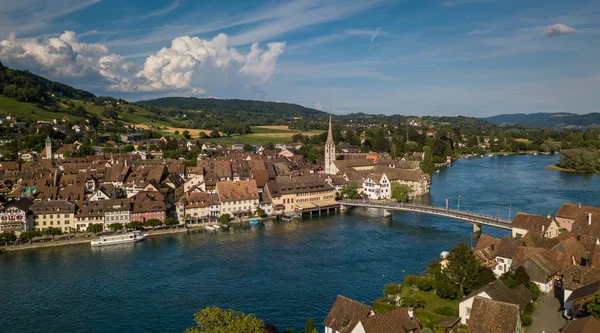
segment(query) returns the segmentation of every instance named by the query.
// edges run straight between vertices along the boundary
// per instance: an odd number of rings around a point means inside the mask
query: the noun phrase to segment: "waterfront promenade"
[[[362,207],[383,209],[389,217],[392,211],[402,211],[449,217],[454,219],[472,223],[474,226],[474,232],[481,232],[481,225],[485,225],[503,229],[511,229],[511,221],[492,216],[466,211],[455,210],[431,205],[423,205],[403,203],[378,201],[372,200],[340,200],[339,204],[346,207]]]

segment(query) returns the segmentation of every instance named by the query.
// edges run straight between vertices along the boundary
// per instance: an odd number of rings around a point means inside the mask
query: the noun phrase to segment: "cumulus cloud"
[[[123,56],[113,53],[103,44],[88,44],[79,41],[77,35],[71,31],[65,31],[61,36],[40,40],[33,38],[18,39],[13,35],[0,42],[0,59],[9,65],[36,70],[51,76],[88,78],[95,76],[103,80],[108,90],[115,90],[123,92],[142,91],[183,91],[198,95],[205,94],[212,84],[227,86],[232,84],[253,87],[265,84],[275,72],[278,58],[284,51],[285,43],[269,43],[266,49],[261,49],[257,43],[253,44],[247,54],[241,54],[234,48],[228,47],[228,35],[220,34],[212,39],[203,40],[197,37],[184,36],[175,38],[169,47],[165,47],[147,57],[141,65],[126,60]]]
[[[576,32],[576,30],[575,29],[565,25],[561,24],[553,24],[555,25],[548,26],[546,30],[546,36],[551,37],[569,34]]]

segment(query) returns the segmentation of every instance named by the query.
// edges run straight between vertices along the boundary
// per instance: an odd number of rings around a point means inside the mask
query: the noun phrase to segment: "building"
[[[550,215],[546,216],[547,217],[519,212],[514,218],[511,223],[512,237],[517,238],[522,237],[531,232],[547,238],[552,238],[558,236],[560,232],[558,225]]]
[[[500,241],[495,247],[495,254],[496,264],[493,269],[494,274],[498,277],[505,273],[509,271],[512,266],[513,257],[514,258],[519,247],[524,245],[523,241],[519,239],[515,239],[510,237],[503,237]]]
[[[564,308],[573,311],[573,301],[568,301],[573,292],[582,288],[593,291],[595,287],[587,287],[596,284],[599,289],[600,285],[596,282],[600,281],[600,269],[593,268],[588,266],[584,266],[568,265],[561,270],[562,279],[559,281],[563,291],[563,304]],[[580,293],[581,291],[581,290],[577,292]]]
[[[325,164],[325,174],[333,174],[338,173],[333,171],[332,164],[336,159],[335,143],[334,143],[332,131],[332,115],[330,112],[329,123],[328,134],[324,148],[325,152],[324,160]]]
[[[164,202],[160,201],[134,201],[132,204],[132,209],[130,213],[130,220],[139,222],[143,223],[147,220],[152,219],[156,219],[162,222],[164,222],[166,218],[166,206]]]
[[[561,333],[595,333],[600,332],[600,320],[599,320],[592,316],[588,316],[583,318],[571,321],[561,330]]]
[[[520,333],[521,329],[520,310],[518,305],[494,300],[476,296],[473,302],[470,318],[468,322],[468,333]]]
[[[363,192],[368,199],[372,199],[376,200],[381,199],[389,199],[391,196],[391,184],[388,178],[385,173],[381,174],[374,174],[369,176],[365,178],[362,185],[363,189]]]
[[[330,185],[322,178],[317,175],[303,175],[305,176],[287,177],[278,177],[273,181],[269,181],[265,186],[265,190],[268,191],[272,201],[273,207],[276,211],[281,210],[286,213],[294,212],[300,209],[313,209],[317,207],[325,207],[338,205],[335,199],[335,188]]]
[[[600,207],[586,206],[580,203],[576,205],[568,203],[564,203],[559,210],[555,213],[556,220],[560,228],[565,228],[568,232],[572,230],[573,223],[574,223],[578,213],[585,213],[589,214],[600,215]]]
[[[322,324],[325,328],[325,333],[351,333],[362,319],[375,315],[370,306],[361,303],[343,296],[339,295]]]
[[[31,227],[29,222],[30,212],[30,207],[33,203],[33,201],[29,199],[25,198],[23,199],[10,201],[1,206],[0,207],[0,232],[13,232],[17,235],[24,231],[28,231]]]
[[[179,199],[176,205],[176,210],[178,218],[181,223],[191,223],[191,224],[203,222],[218,218],[220,215],[220,204],[218,194],[211,194],[204,192],[194,192],[192,193],[187,193]]]
[[[473,306],[473,303],[476,297],[518,305],[520,311],[523,311],[527,305],[533,300],[533,294],[526,288],[522,285],[514,289],[511,289],[504,284],[501,280],[497,280],[474,291],[470,294],[466,296],[460,301],[459,308],[459,313],[461,324],[467,324],[470,318]]]
[[[124,226],[130,223],[130,217],[131,203],[129,199],[108,199],[103,201],[104,211],[105,216],[104,221],[105,225],[104,228],[107,229],[109,225],[116,223],[122,224]]]
[[[572,311],[573,316],[575,317],[581,314],[585,313],[585,306],[596,294],[600,292],[600,280],[595,282],[591,283],[574,290],[567,298],[564,304],[564,308]]]
[[[35,230],[42,231],[51,227],[60,229],[63,232],[69,232],[75,228],[75,215],[76,205],[70,202],[63,200],[53,200],[51,201],[42,201],[36,202],[30,206],[32,223],[32,228]]]
[[[221,214],[229,214],[232,216],[240,217],[245,216],[253,216],[259,204],[259,198],[258,191],[255,180],[234,182],[232,181],[221,181],[216,183],[216,193],[217,193],[221,208]]]
[[[44,153],[42,157],[44,159],[51,159],[53,158],[52,151],[52,141],[49,136],[46,139],[45,144]]]

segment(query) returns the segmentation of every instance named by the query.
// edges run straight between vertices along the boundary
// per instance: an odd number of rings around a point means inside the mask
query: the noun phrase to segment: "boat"
[[[491,158],[491,157],[495,156],[492,154],[488,154],[487,156]]]
[[[252,219],[248,222],[252,225],[256,225],[260,224],[260,219]]]
[[[121,244],[138,242],[143,240],[147,238],[147,234],[142,234],[137,231],[133,232],[113,235],[102,236],[98,239],[92,240],[91,243],[92,246],[103,246]]]
[[[212,227],[214,226],[206,225],[208,226],[204,226],[204,229],[207,231],[213,232],[216,231],[216,228]]]

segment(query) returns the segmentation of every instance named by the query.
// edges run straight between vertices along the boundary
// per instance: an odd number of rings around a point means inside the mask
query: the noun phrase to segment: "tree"
[[[48,227],[44,232],[47,236],[48,235],[52,237],[52,241],[54,241],[55,237],[55,236],[59,235],[63,234],[62,233],[61,229],[52,227]]]
[[[27,230],[29,231],[25,231],[20,234],[19,237],[22,240],[27,241],[31,244],[31,240],[39,234],[37,231],[31,230]]]
[[[357,199],[359,197],[358,186],[355,182],[349,182],[349,183],[342,185],[341,189],[340,190],[340,196],[343,198],[353,199]]]
[[[172,226],[180,224],[179,223],[178,219],[173,217],[168,217],[170,218],[166,218],[164,224],[168,226]]]
[[[129,144],[127,145],[125,145],[122,150],[123,152],[127,153],[131,152],[135,150],[135,147],[133,145]]]
[[[433,160],[433,156],[431,152],[431,148],[429,147],[424,147],[423,150],[423,159],[419,164],[422,171],[427,174],[432,175],[433,172],[435,167]]]
[[[116,232],[122,230],[124,228],[122,224],[120,223],[113,223],[109,225],[108,224],[108,229],[109,229]]]
[[[133,221],[129,223],[128,223],[125,225],[126,229],[131,230],[139,230],[141,229],[143,225],[141,222],[137,221]]]
[[[0,241],[5,242],[3,243],[8,244],[9,242],[13,242],[16,241],[17,238],[14,232],[9,232],[5,231],[5,232],[0,233]]]
[[[312,333],[315,328],[314,327],[314,319],[312,318],[308,318],[305,325],[305,333]]]
[[[219,219],[219,222],[223,224],[227,224],[231,218],[231,215],[229,214],[222,214]]]
[[[474,287],[476,279],[482,268],[480,263],[475,256],[473,250],[467,245],[461,242],[450,251],[447,257],[448,264],[444,271],[459,288],[459,293],[468,293]]]
[[[254,151],[254,147],[251,145],[247,143],[243,145],[243,151],[246,152],[252,152]]]
[[[410,190],[410,189],[407,185],[401,184],[397,182],[392,182],[391,187],[391,196],[398,201],[405,202],[407,201]]]
[[[219,138],[221,137],[219,132],[218,129],[215,129],[211,131],[210,136],[212,138]]]
[[[191,137],[190,132],[188,130],[184,130],[182,133],[182,136],[186,139],[190,139]]]
[[[96,224],[92,223],[91,225],[90,223],[86,229],[86,232],[91,232],[95,234],[96,234],[103,231],[103,225],[99,223]]]
[[[197,325],[185,330],[186,333],[266,333],[266,326],[264,322],[256,317],[252,314],[245,314],[241,312],[233,310],[224,310],[217,307],[208,307],[194,314],[194,319]]]
[[[383,291],[384,295],[397,295],[401,293],[402,289],[402,285],[393,283],[388,283],[390,284],[385,284],[384,287]]]
[[[263,218],[267,216],[267,215],[264,210],[260,207],[257,207],[256,211],[256,215],[259,217]]]
[[[596,293],[598,294],[595,294],[591,301],[590,301],[585,305],[585,309],[587,312],[589,314],[597,319],[600,319],[600,293]]]
[[[156,219],[148,219],[142,224],[145,226],[155,227],[160,226],[163,224],[160,220]]]

